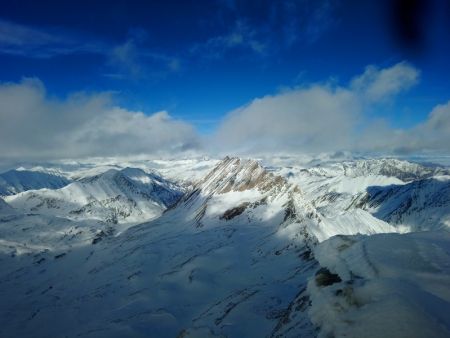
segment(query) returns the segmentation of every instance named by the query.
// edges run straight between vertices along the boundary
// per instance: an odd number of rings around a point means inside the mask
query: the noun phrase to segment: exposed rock
[[[220,218],[220,219],[229,220],[233,219],[233,218],[242,214],[249,205],[250,203],[248,202],[244,202],[238,206],[231,209],[228,209]]]
[[[337,283],[341,282],[342,280],[339,276],[339,275],[331,273],[327,268],[321,267],[316,273],[315,277],[316,285],[319,286],[328,286]]]

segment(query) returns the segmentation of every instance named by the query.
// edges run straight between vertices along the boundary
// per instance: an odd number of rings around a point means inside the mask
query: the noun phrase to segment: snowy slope
[[[120,223],[137,223],[157,217],[168,207],[176,202],[182,193],[179,187],[153,174],[148,174],[139,169],[126,168],[121,170],[111,169],[101,174],[83,178],[68,185],[63,188],[54,190],[46,189],[29,191],[6,197],[7,202],[17,209],[27,213],[37,213],[45,215],[64,217],[76,220],[84,220],[88,219],[99,220],[113,224]]]
[[[46,255],[47,259],[52,258],[55,252],[66,252],[70,251],[74,248],[89,246],[94,242],[98,242],[109,236],[114,236],[117,230],[110,225],[90,220],[84,221],[75,221],[60,217],[32,214],[25,215],[16,213],[0,213],[0,221],[2,226],[0,228],[0,251],[3,255],[13,257],[22,257],[25,255],[40,257],[32,262],[45,261],[45,257],[42,261],[41,252]]]
[[[446,231],[414,233],[405,235],[391,234],[384,234],[367,237],[357,236],[338,236],[320,244],[315,250],[315,255],[322,268],[308,284],[308,293],[311,297],[311,306],[309,313],[314,323],[320,327],[319,337],[385,337],[389,338],[442,337],[450,337],[450,318],[448,314],[450,310],[450,233]]]
[[[63,333],[83,337],[174,337],[180,334],[197,337],[199,333],[208,332],[218,336],[275,336],[284,331],[284,319],[294,306],[292,302],[306,286],[306,280],[317,264],[310,258],[312,241],[305,232],[287,231],[293,222],[305,227],[314,220],[299,212],[305,210],[289,203],[291,195],[296,190],[281,178],[268,173],[254,160],[226,159],[199,183],[194,190],[156,220],[132,227],[117,236],[105,236],[99,241],[65,247],[39,248],[35,242],[34,251],[17,250],[13,259],[9,250],[1,257],[0,296],[4,301],[0,304],[0,318],[4,319],[0,328],[0,336],[20,335],[59,336]],[[304,303],[302,324],[291,336],[310,335],[315,331],[305,312],[307,303]],[[244,206],[241,213],[242,203],[256,203]],[[53,325],[41,325],[50,321]]]
[[[401,232],[402,230],[374,217],[368,212],[361,210],[354,210],[330,217],[320,214],[302,191],[298,185],[291,183],[284,178],[269,172],[265,169],[255,160],[245,160],[237,158],[226,158],[220,163],[194,187],[193,191],[182,198],[178,204],[178,209],[185,214],[188,219],[195,220],[196,226],[201,227],[205,225],[212,226],[220,220],[227,220],[237,218],[244,219],[248,222],[260,222],[269,221],[280,225],[279,236],[307,236],[312,242],[322,241],[336,234],[369,234],[383,232]]]
[[[166,161],[159,162],[159,168],[127,169],[110,162],[100,169],[93,166],[78,171],[78,180],[61,189],[28,191],[7,198],[22,213],[0,219],[0,336],[71,337],[301,337],[353,334],[364,327],[371,328],[368,318],[375,313],[384,319],[373,305],[381,299],[381,310],[399,292],[398,323],[421,322],[425,331],[417,330],[417,337],[439,336],[447,330],[443,316],[424,303],[442,307],[446,312],[448,300],[448,242],[446,233],[401,235],[393,234],[327,238],[339,234],[371,234],[407,231],[407,226],[377,218],[376,210],[354,205],[371,187],[395,185],[400,188],[423,181],[435,180],[440,170],[389,161],[354,164],[328,164],[319,169],[298,167],[265,169],[256,160],[233,158],[221,160],[176,160],[180,167],[170,174],[192,188],[176,203],[172,192],[180,192],[178,187],[159,177],[154,170],[178,167]],[[339,275],[342,282],[323,287],[314,285],[320,265]],[[110,215],[116,215],[118,223],[138,221],[154,212],[153,206],[159,206],[157,217],[146,223],[130,223],[119,232]],[[352,292],[370,296],[363,307],[353,303]],[[436,192],[436,196],[447,192],[422,184],[416,189]],[[398,279],[412,284],[412,288],[398,291]],[[189,181],[190,174],[199,176],[208,168],[212,168],[199,179]],[[352,318],[361,319],[361,325],[352,325]],[[379,270],[378,276],[370,271],[371,264]],[[373,283],[375,289],[360,289]],[[397,163],[400,169],[392,169],[391,163]],[[413,299],[413,306],[404,300]]]
[[[306,197],[322,216],[331,221],[330,229],[339,225],[341,221],[366,212],[364,219],[351,221],[350,225],[364,220],[373,225],[375,232],[402,232],[406,231],[434,229],[447,226],[450,218],[450,207],[448,185],[448,168],[427,166],[393,159],[378,159],[374,160],[364,160],[348,161],[341,163],[327,163],[307,168],[298,167],[278,168],[273,170],[287,178],[289,182],[296,183],[301,187]],[[391,231],[386,227],[375,229],[380,221],[391,224]],[[339,230],[329,234],[341,234],[346,233]]]
[[[11,170],[0,174],[0,196],[10,195],[29,190],[33,190],[45,188],[56,189],[63,187],[70,183],[70,180],[59,174],[51,172],[26,170]]]
[[[0,214],[8,214],[14,212],[14,209],[7,203],[1,198],[0,199]]]
[[[293,204],[295,196],[300,194],[298,187],[289,183],[281,177],[268,173],[257,161],[227,157],[222,161],[201,180],[194,186],[192,191],[181,199],[177,206],[179,211],[188,214],[191,219],[195,219],[197,226],[202,227],[203,223],[212,224],[216,220],[230,220],[236,217],[247,217],[248,221],[255,219],[260,221],[275,218],[274,222],[281,223],[285,217],[285,210],[289,204]],[[315,213],[311,206],[299,204],[294,207],[309,209],[308,212]]]
[[[355,207],[362,208],[367,210],[376,217],[392,224],[402,224],[410,227],[412,231],[429,230],[445,228],[450,228],[450,176],[435,176],[432,178],[417,180],[407,184],[401,185],[392,185],[384,187],[371,187],[367,189],[367,193],[356,199],[354,202]]]

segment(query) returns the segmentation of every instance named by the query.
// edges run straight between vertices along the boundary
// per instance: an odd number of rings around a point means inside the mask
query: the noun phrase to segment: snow
[[[409,231],[409,227],[405,226],[394,226],[375,217],[368,212],[360,209],[354,209],[333,217],[324,217],[317,231],[312,230],[320,242],[333,236],[341,234],[351,235],[358,234],[365,234],[388,233],[395,232],[404,233]]]
[[[445,231],[406,233],[417,229],[414,219],[420,220],[423,230],[434,229],[450,215],[450,202],[447,195],[448,177],[444,168],[427,167],[393,159],[349,160],[349,154],[342,154],[344,161],[330,156],[262,159],[271,166],[266,169],[253,159],[226,158],[222,161],[204,158],[180,159],[113,158],[63,162],[23,168],[19,171],[58,173],[75,181],[63,187],[24,191],[5,198],[15,209],[0,199],[0,336],[139,337],[243,337],[311,337],[318,336],[377,337],[448,337],[449,323],[449,234]],[[317,286],[314,274],[321,266],[340,276],[341,281],[327,286]],[[367,195],[375,191],[392,192],[381,198],[371,199]],[[385,215],[381,210],[397,211],[401,221]],[[414,209],[400,208],[402,202],[410,200]],[[111,220],[112,215],[118,215],[117,224]],[[184,194],[174,206],[170,204]]]
[[[42,215],[62,217],[77,221],[86,220],[115,224],[115,231],[120,232],[133,225],[159,217],[165,209],[175,203],[182,194],[182,190],[176,185],[153,174],[148,174],[139,169],[125,168],[120,171],[112,169],[92,177],[85,177],[62,188],[53,190],[49,189],[31,190],[14,195],[6,197],[6,201],[15,208],[25,213],[34,213],[38,212]]]
[[[223,194],[217,195],[212,196],[208,203],[207,215],[212,217],[216,216],[220,216],[227,210],[231,208],[242,204],[246,202],[250,203],[255,202],[261,199],[264,195],[257,190],[247,190],[245,191],[231,191]]]
[[[298,285],[304,285],[314,263],[310,261],[301,262],[298,256],[305,250],[304,245],[282,241],[274,233],[278,225],[270,218],[264,224],[237,218],[230,221],[213,220],[223,225],[197,228],[186,218],[186,209],[180,206],[170,210],[154,221],[132,227],[118,236],[107,238],[97,244],[58,249],[66,253],[65,257],[53,258],[61,251],[47,252],[35,252],[12,259],[2,256],[2,277],[0,281],[0,297],[4,300],[0,308],[1,318],[10,317],[0,328],[1,336],[20,335],[58,336],[63,332],[81,336],[98,335],[108,337],[132,336],[136,337],[152,335],[160,337],[174,337],[182,332],[228,336],[263,336],[272,331],[279,320],[279,313],[286,309],[298,292]],[[309,332],[308,324],[302,331]],[[43,263],[36,263],[44,257]]]
[[[0,199],[0,214],[5,214],[13,212],[13,210],[11,206],[1,198]]]
[[[378,175],[367,175],[369,176],[347,177],[342,177],[341,179],[337,179],[330,182],[333,187],[332,190],[341,193],[356,194],[364,191],[370,186],[386,186],[395,184],[400,185],[404,182],[395,177],[389,177]]]
[[[416,231],[425,230],[447,229],[450,228],[450,177],[441,175],[426,179],[414,181],[403,185],[393,185],[385,187],[371,187],[367,189],[367,194],[360,197],[362,201],[361,207],[367,210],[376,217],[393,224],[405,225]]]
[[[371,236],[336,236],[315,247],[314,254],[320,265],[339,275],[342,281],[328,286],[318,286],[313,277],[308,284],[308,291],[311,296],[312,305],[309,313],[313,323],[320,327],[320,337],[334,336],[339,337],[448,337],[450,333],[450,319],[448,315],[450,308],[450,233],[445,231],[404,234],[379,234]]]
[[[15,170],[11,170],[0,174],[0,196],[12,195],[24,191],[34,189],[50,188],[55,189],[63,187],[70,183],[70,180],[56,172],[41,170],[42,171],[26,170],[22,168]]]

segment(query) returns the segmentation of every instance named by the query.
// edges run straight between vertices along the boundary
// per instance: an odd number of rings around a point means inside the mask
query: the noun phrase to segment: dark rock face
[[[268,204],[267,203],[267,197],[265,197],[260,200],[252,203],[248,202],[244,202],[239,205],[239,206],[226,210],[224,214],[219,218],[222,220],[230,220],[242,214],[246,209],[250,208],[254,209],[262,205]]]
[[[249,205],[249,203],[247,202],[245,202],[234,208],[228,209],[220,218],[220,219],[229,220],[233,219],[233,218],[242,214]]]
[[[324,286],[328,286],[342,281],[339,275],[331,273],[327,268],[321,267],[316,273],[315,277],[316,285],[319,286],[323,287]]]

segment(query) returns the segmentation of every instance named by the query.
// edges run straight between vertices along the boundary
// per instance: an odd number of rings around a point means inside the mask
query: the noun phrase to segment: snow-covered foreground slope
[[[186,330],[195,332],[200,328],[234,337],[241,336],[264,336],[282,329],[276,329],[293,300],[306,284],[306,279],[316,263],[307,259],[308,252],[301,243],[288,245],[273,234],[273,228],[266,225],[236,224],[199,230],[191,223],[177,223],[183,220],[173,216],[168,219],[166,215],[151,223],[133,227],[120,236],[107,238],[94,245],[75,248],[70,251],[49,251],[18,255],[13,259],[6,255],[1,255],[2,275],[0,281],[0,293],[2,301],[0,308],[1,320],[0,333],[2,337],[19,336],[49,337],[67,335],[71,337],[174,337]],[[304,321],[296,332],[311,335],[313,328],[304,316]]]
[[[349,318],[339,312],[340,302],[346,301],[347,287],[363,287],[373,280],[388,277],[395,281],[393,288],[418,276],[419,300],[447,307],[448,299],[441,295],[447,294],[448,263],[443,263],[448,251],[447,232],[413,235],[387,234],[383,237],[341,236],[325,241],[332,235],[370,234],[408,231],[410,225],[377,218],[377,210],[361,202],[373,186],[388,188],[393,184],[400,189],[412,183],[431,191],[437,186],[420,183],[443,175],[441,170],[391,161],[360,161],[309,168],[297,166],[267,170],[256,161],[225,157],[223,161],[186,160],[178,161],[179,182],[190,188],[177,203],[161,213],[170,204],[172,192],[179,188],[149,169],[124,169],[120,166],[77,169],[77,181],[61,189],[24,192],[7,198],[15,209],[0,215],[0,337],[28,336],[33,337],[195,337],[219,336],[236,337],[311,337],[330,334],[337,337],[356,332]],[[117,218],[118,222],[129,222],[140,211],[156,204],[162,207],[157,218],[139,225],[129,224],[118,233],[115,222],[106,222],[105,216],[114,211],[120,216],[130,209],[130,216]],[[389,283],[377,293],[368,293],[370,299],[360,307],[349,301],[347,315],[362,319],[355,327],[371,329],[371,312],[364,313],[365,307],[390,294]],[[426,306],[422,322],[427,331],[417,331],[417,337],[438,336],[447,329],[429,324],[442,319]],[[418,318],[420,311],[399,301],[403,319]],[[435,222],[448,214],[448,202],[444,197],[440,215]],[[316,284],[316,272],[323,266],[333,272],[319,272],[321,287]],[[333,280],[332,273],[339,273],[340,282],[326,286],[326,281]],[[160,161],[158,171],[174,167],[169,162]],[[391,262],[385,262],[391,249],[398,247]],[[355,273],[337,271],[338,262]],[[369,274],[371,264],[381,271],[379,275]],[[340,326],[335,323],[336,317],[347,321]],[[434,285],[432,289],[423,287],[422,282]],[[326,323],[320,312],[331,316]],[[111,204],[110,197],[123,196]],[[444,303],[436,302],[433,297],[440,297]],[[447,190],[436,190],[436,197]],[[189,180],[191,174],[201,178]],[[425,228],[436,228],[430,222]],[[343,291],[333,289],[340,284]]]
[[[320,327],[319,337],[384,337],[388,338],[441,337],[450,337],[450,233],[446,231],[405,234],[380,234],[367,237],[359,236],[338,236],[320,244],[315,250],[315,256],[322,268],[308,284],[308,293],[311,297],[311,307],[308,312],[314,324]]]

